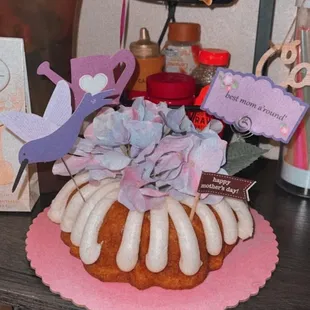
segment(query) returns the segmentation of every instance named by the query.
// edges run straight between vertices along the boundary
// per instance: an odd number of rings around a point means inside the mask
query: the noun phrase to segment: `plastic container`
[[[186,105],[193,105],[195,98],[195,83],[194,79],[190,76],[180,73],[171,73],[164,72],[152,75],[147,78],[147,94],[146,98],[154,103],[165,102],[170,105],[179,105],[177,106]]]
[[[199,24],[193,23],[170,23],[169,25],[168,40],[165,45],[163,51],[165,55],[165,72],[176,72],[180,73],[189,74],[197,67],[198,63],[198,56],[200,48],[200,44],[201,28]]]
[[[199,64],[193,71],[191,75],[194,77],[196,83],[197,93],[198,96],[201,90],[201,89],[207,86],[207,90],[215,74],[218,67],[228,67],[230,58],[230,55],[228,51],[219,49],[202,49],[199,54],[198,58]]]
[[[196,93],[197,97],[195,101],[195,105],[201,105],[209,89],[210,85],[218,67],[228,67],[230,59],[230,54],[228,51],[219,49],[202,49],[200,52],[198,57],[199,65],[192,73],[192,77],[195,79],[196,87]],[[206,112],[195,112],[192,118],[195,127],[202,130],[206,127],[209,122],[213,117],[209,116]]]
[[[157,43],[151,41],[148,30],[145,28],[140,28],[140,36],[139,40],[130,44],[130,50],[134,55],[136,59],[137,64],[136,69],[130,82],[128,88],[129,90],[128,95],[129,99],[133,99],[133,98],[146,95],[146,81],[147,77],[153,74],[157,73],[162,72],[164,65],[164,56],[160,54],[159,47]]]
[[[310,112],[308,112],[298,127],[289,144],[282,144],[280,150],[279,167],[277,180],[277,184],[289,193],[307,198],[310,198]],[[303,62],[310,63],[310,1],[297,0],[296,5],[298,6],[296,26],[295,35],[295,39],[301,41],[301,43],[298,47],[297,59],[295,65]],[[294,95],[303,101],[310,104],[310,86],[305,86],[305,87],[294,90]],[[297,75],[296,81],[299,82],[304,78],[306,72],[302,69]]]

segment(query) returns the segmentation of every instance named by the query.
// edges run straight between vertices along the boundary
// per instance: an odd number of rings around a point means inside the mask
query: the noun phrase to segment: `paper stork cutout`
[[[97,75],[104,74],[109,79],[105,87],[107,89],[115,89],[115,92],[120,96],[132,75],[134,71],[136,63],[133,54],[127,50],[121,50],[113,56],[101,55],[76,58],[71,59],[71,83],[69,83],[71,89],[72,89],[75,100],[75,107],[77,107],[85,94],[85,87],[83,90],[81,86],[85,84],[85,78],[96,78]],[[56,84],[64,79],[52,70],[51,70],[49,62],[44,62],[38,67],[37,74],[44,75],[50,79],[54,83]],[[121,63],[125,63],[126,67],[117,81],[115,81],[113,70]]]
[[[17,136],[26,142],[21,148],[19,152],[19,161],[21,165],[13,186],[12,192],[16,189],[22,174],[28,163],[50,162],[59,159],[68,153],[74,144],[77,138],[84,119],[95,111],[112,102],[112,100],[107,97],[119,94],[112,89],[104,91],[92,96],[90,93],[85,94],[80,104],[73,114],[72,114],[70,89],[68,83],[63,80],[58,82],[49,102],[43,117],[33,114],[13,111],[5,112],[0,114],[0,121]]]

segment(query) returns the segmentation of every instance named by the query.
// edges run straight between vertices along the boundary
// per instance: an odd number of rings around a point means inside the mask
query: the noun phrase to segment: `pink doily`
[[[278,253],[276,237],[269,223],[253,209],[251,211],[255,221],[256,229],[254,238],[244,242],[240,242],[226,259],[223,266],[220,270],[210,273],[205,282],[194,289],[180,291],[166,290],[156,287],[141,291],[125,283],[104,283],[90,276],[84,269],[81,261],[70,255],[68,247],[60,240],[60,226],[49,221],[46,208],[34,221],[27,235],[26,246],[27,257],[36,273],[49,288],[53,292],[59,294],[62,298],[70,300],[75,304],[94,310],[101,309],[124,309],[128,310],[145,309],[186,309],[220,310],[230,307],[237,306],[239,302],[248,300],[252,296],[257,294],[260,288],[264,286],[274,270],[278,261]]]

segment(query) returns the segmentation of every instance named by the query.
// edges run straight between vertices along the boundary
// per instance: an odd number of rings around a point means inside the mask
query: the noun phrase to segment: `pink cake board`
[[[124,309],[128,310],[147,309],[172,309],[219,310],[237,306],[239,302],[246,301],[252,296],[258,294],[259,289],[263,287],[274,271],[278,260],[278,251],[276,238],[269,223],[253,209],[251,211],[255,221],[255,233],[254,238],[238,244],[226,259],[221,269],[210,273],[204,283],[191,290],[166,290],[156,287],[141,291],[125,283],[104,283],[90,276],[84,269],[81,261],[70,255],[68,247],[60,240],[60,227],[49,220],[47,216],[47,208],[33,222],[27,235],[26,246],[27,257],[36,273],[53,293],[59,294],[63,299],[70,300],[75,304],[92,310],[111,309]]]

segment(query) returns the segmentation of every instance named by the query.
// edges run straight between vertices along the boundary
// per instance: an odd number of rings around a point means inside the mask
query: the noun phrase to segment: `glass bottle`
[[[195,69],[198,64],[198,55],[200,48],[200,44],[201,28],[199,24],[193,23],[170,23],[169,25],[168,40],[165,45],[163,51],[165,55],[165,72],[176,72],[180,73],[189,74]]]
[[[279,170],[277,181],[278,185],[290,193],[303,197],[310,198],[310,113],[309,110],[302,121],[288,144],[282,144],[280,149]],[[301,41],[301,43],[297,48],[298,50],[296,64],[304,62],[309,63],[310,61],[310,0],[296,0],[296,6],[298,7],[295,34],[295,39]],[[294,95],[310,105],[310,87],[306,85],[305,87],[293,90]],[[304,69],[297,74],[296,82],[301,82],[306,73]]]
[[[160,54],[159,47],[157,43],[151,41],[148,30],[145,28],[140,28],[140,36],[139,40],[130,44],[130,50],[134,55],[136,59],[136,69],[129,83],[128,88],[129,91],[128,94],[129,99],[133,99],[133,98],[146,95],[146,81],[148,76],[161,72],[162,72],[164,65],[164,56]]]

